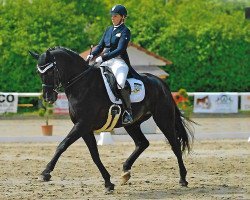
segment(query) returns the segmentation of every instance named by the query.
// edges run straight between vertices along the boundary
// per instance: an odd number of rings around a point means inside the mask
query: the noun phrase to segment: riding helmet
[[[126,18],[127,14],[127,10],[125,6],[119,4],[114,6],[113,6],[110,12],[111,15],[115,15],[118,14],[122,16],[125,16]]]

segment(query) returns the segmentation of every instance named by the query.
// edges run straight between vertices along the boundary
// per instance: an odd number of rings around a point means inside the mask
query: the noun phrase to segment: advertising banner
[[[250,110],[250,93],[242,93],[241,96],[241,110],[248,111]]]
[[[200,93],[194,95],[194,113],[237,113],[238,111],[238,93]]]
[[[58,98],[57,100],[54,104],[54,113],[57,114],[67,114],[69,113],[69,109],[68,100],[65,94],[66,93],[60,93],[59,95],[58,93]]]
[[[4,93],[0,92],[0,114],[6,113],[10,112],[15,113],[17,112],[18,98],[18,93]]]

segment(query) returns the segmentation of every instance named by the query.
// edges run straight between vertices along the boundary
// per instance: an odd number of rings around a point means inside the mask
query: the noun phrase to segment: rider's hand
[[[101,56],[100,56],[96,58],[95,62],[99,64],[103,62],[103,60]]]
[[[87,60],[92,60],[93,58],[93,54],[92,56],[91,54],[87,56]]]

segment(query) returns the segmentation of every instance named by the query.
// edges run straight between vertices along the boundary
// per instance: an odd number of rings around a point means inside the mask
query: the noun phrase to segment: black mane
[[[60,46],[54,46],[56,47],[51,47],[47,50],[51,51],[56,50],[61,50],[65,52],[69,55],[74,58],[79,58],[77,59],[81,62],[84,62],[86,65],[86,61],[79,55],[80,54],[68,48]]]

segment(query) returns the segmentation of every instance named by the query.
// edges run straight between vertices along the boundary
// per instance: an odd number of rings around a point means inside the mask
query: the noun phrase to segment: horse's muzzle
[[[44,97],[44,100],[50,104],[53,104],[57,99],[57,95],[59,95],[55,92],[52,93],[48,94],[50,93],[45,93],[43,97]]]

